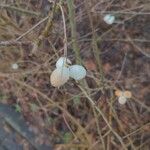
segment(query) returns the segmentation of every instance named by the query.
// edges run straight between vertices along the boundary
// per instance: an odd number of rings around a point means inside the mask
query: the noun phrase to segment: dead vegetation
[[[0,97],[1,103],[7,103],[13,105],[21,112],[32,127],[42,135],[38,141],[42,143],[49,143],[53,146],[55,150],[118,150],[122,149],[145,150],[149,150],[149,129],[150,125],[149,114],[149,86],[150,68],[149,64],[150,52],[150,3],[145,0],[109,0],[105,1],[101,0],[65,0],[51,0],[1,0],[0,5]],[[63,86],[58,89],[51,86],[50,81],[50,75],[55,66],[57,59],[63,55],[67,56],[72,61],[85,66],[88,73],[86,79],[80,82],[75,82],[74,80],[70,80]],[[118,89],[123,91],[128,90],[132,93],[132,98],[128,100],[125,105],[120,105],[114,93]],[[111,25],[107,25],[103,20],[104,14],[113,14],[116,18],[116,22]],[[15,70],[11,67],[13,63],[18,64],[19,68]],[[43,137],[48,136],[47,140]]]

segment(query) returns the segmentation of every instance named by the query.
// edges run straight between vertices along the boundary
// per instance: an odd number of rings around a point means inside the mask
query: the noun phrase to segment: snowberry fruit
[[[65,66],[66,67],[71,64],[71,62],[68,58],[64,57],[60,57],[57,61],[56,64],[56,68],[62,67]]]
[[[109,14],[105,15],[103,19],[106,23],[110,25],[114,23],[115,19],[115,16],[111,15],[112,14]]]
[[[118,102],[121,104],[125,104],[127,100],[127,99],[132,97],[132,93],[129,91],[123,91],[117,90],[116,89],[115,94],[118,98]]]
[[[73,65],[69,67],[69,69],[70,77],[71,77],[76,80],[80,80],[84,78],[86,75],[86,70],[83,66],[79,65]]]
[[[132,97],[132,93],[130,91],[126,91],[125,90],[124,95],[126,98],[131,98]]]
[[[19,67],[17,63],[15,63],[11,65],[11,68],[15,70],[17,70]]]
[[[52,73],[50,77],[50,79],[52,86],[56,87],[60,87],[61,86],[67,82],[69,78],[69,69],[65,67],[58,67],[60,68],[56,68]]]
[[[127,99],[125,96],[121,96],[118,98],[118,102],[123,105],[124,104],[126,103]]]

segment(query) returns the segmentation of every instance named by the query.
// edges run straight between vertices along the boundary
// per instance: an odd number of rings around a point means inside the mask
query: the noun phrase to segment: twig
[[[90,11],[89,13],[89,9],[90,9],[88,4],[84,4],[86,5],[86,8],[88,16],[89,19],[92,32],[92,44],[91,42],[92,45],[93,53],[97,63],[98,69],[98,70],[100,73],[100,78],[102,82],[102,85],[104,80],[104,79],[102,63],[100,58],[101,50],[99,49],[97,43],[98,45],[97,35],[95,31],[95,27],[94,26],[92,17]]]
[[[129,42],[139,51],[145,56],[149,58],[150,58],[150,54],[147,53],[142,50],[141,51],[141,47],[140,49],[129,36],[128,34],[128,36]]]
[[[144,145],[149,145],[150,141],[150,139],[148,139],[138,147],[137,150],[142,150],[146,148],[142,148]],[[149,149],[148,146],[147,147],[147,149]]]
[[[103,150],[105,150],[105,143],[100,129],[98,120],[98,116],[96,111],[94,107],[92,105],[94,115],[97,128],[98,133],[102,144]]]
[[[12,76],[4,74],[5,73],[0,73],[0,76],[6,78],[7,78],[26,88],[28,88],[30,90],[35,92],[46,100],[49,101],[52,106],[53,104],[53,107],[57,107],[58,108],[65,113],[72,122],[79,128],[81,134],[82,133],[83,133],[86,139],[88,145],[91,145],[91,139],[90,141],[89,136],[85,130],[75,118],[65,109],[57,103],[53,101],[53,100],[43,93],[37,89],[33,87],[28,84],[26,84],[26,83],[12,77]]]
[[[133,100],[138,103],[141,107],[145,108],[149,113],[150,111],[150,107],[147,106],[135,97],[132,97]]]
[[[135,11],[131,11],[127,12],[123,11],[97,11],[103,14],[123,14],[127,15],[125,14],[134,15],[150,15],[150,12],[140,12],[140,13]]]
[[[55,15],[56,10],[58,10],[57,7],[57,3],[56,0],[53,4],[53,8],[51,12],[49,12],[48,19],[47,17],[48,21],[44,29],[38,38],[34,41],[34,45],[31,53],[34,54],[37,50],[37,49],[40,44],[40,43],[43,39],[44,38],[48,37],[48,35],[50,32],[53,25],[54,13]]]
[[[11,41],[0,41],[0,46],[15,46],[20,45],[18,46],[24,45],[28,45],[32,43],[29,41],[24,41],[26,42],[23,41],[21,42],[13,40],[9,40]]]
[[[66,28],[65,17],[63,9],[61,5],[59,4],[58,4],[60,8],[62,15],[63,22],[64,36],[64,57],[67,57],[67,45],[68,47],[67,38],[67,33]]]
[[[125,53],[125,54],[121,68],[120,73],[119,73],[115,82],[114,85],[117,83],[121,76],[125,66],[127,53]]]
[[[23,9],[18,7],[13,6],[4,4],[0,4],[0,8],[4,8],[12,10],[18,12],[29,15],[33,15],[39,17],[40,15],[40,13],[35,12],[28,10]]]
[[[17,38],[13,40],[7,41],[0,41],[0,46],[9,46],[18,45],[22,45],[22,43],[27,43],[25,42],[19,42],[19,40],[20,40],[25,36],[30,33],[30,32],[36,28],[41,24],[46,21],[49,17],[50,16],[48,16],[44,18],[31,28],[27,31],[22,34]]]
[[[113,118],[115,119],[119,126],[121,131],[125,134],[127,134],[123,127],[121,122],[118,117],[117,113],[113,107],[112,105],[112,101],[110,103],[108,100],[108,103],[112,112]],[[135,146],[133,145],[133,141],[129,138],[131,137],[127,137],[128,140],[133,149],[134,150],[136,150]],[[114,99],[113,92],[111,89],[110,93],[111,91],[111,95],[112,99],[111,97],[112,100]]]
[[[101,39],[101,41],[115,41],[128,42],[132,41],[137,42],[143,43],[141,42],[146,43],[150,43],[150,40],[144,39],[125,39],[127,38],[123,39],[115,38],[113,39]],[[88,39],[87,38],[87,40],[88,40]]]
[[[71,35],[72,43],[72,47],[75,53],[76,59],[76,63],[80,63],[81,62],[80,57],[80,50],[77,43],[76,27],[75,16],[74,4],[74,0],[67,0],[67,4],[69,11],[69,18],[71,29]]]
[[[128,19],[125,19],[121,22],[118,23],[111,28],[105,32],[98,38],[97,37],[97,41],[101,41],[102,39],[103,38],[114,29],[120,25],[126,22],[127,21],[128,21],[137,16],[139,14],[134,14],[136,15],[131,15],[133,16],[126,18]],[[142,10],[144,10],[143,8]],[[140,13],[140,12],[139,11],[139,13]]]
[[[88,100],[91,104],[92,105],[93,105],[98,112],[99,112],[103,119],[106,123],[109,128],[119,141],[121,144],[123,148],[123,149],[127,150],[126,146],[123,141],[123,140],[117,132],[112,128],[104,114],[96,105],[94,102],[87,93],[81,86],[78,86],[87,98]]]
[[[65,117],[64,113],[62,116],[63,116],[64,121],[68,128],[76,139],[77,139],[77,137],[71,128]]]
[[[150,126],[150,122],[148,122],[148,123],[142,126],[128,134],[123,137],[124,140],[126,138],[133,135],[144,128],[144,127],[149,126]]]
[[[50,16],[48,16],[44,18],[31,28],[27,31],[17,38],[16,37],[15,41],[19,41],[21,39],[29,33],[36,28],[41,24],[46,21],[49,17]]]

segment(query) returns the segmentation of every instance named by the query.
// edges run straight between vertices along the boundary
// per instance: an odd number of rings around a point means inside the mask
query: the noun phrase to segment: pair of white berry
[[[64,57],[60,57],[56,63],[56,68],[52,73],[50,77],[51,84],[55,87],[59,87],[66,83],[69,79],[70,77],[76,80],[80,80],[84,78],[86,75],[86,70],[83,66],[79,65],[71,65],[71,61],[68,58]]]

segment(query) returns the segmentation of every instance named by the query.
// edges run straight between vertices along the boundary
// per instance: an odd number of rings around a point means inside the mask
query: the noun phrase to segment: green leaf
[[[15,104],[15,111],[17,112],[21,112],[21,107],[17,104]]]
[[[66,132],[63,137],[64,144],[65,143],[69,143],[72,138],[72,133],[70,132]]]

